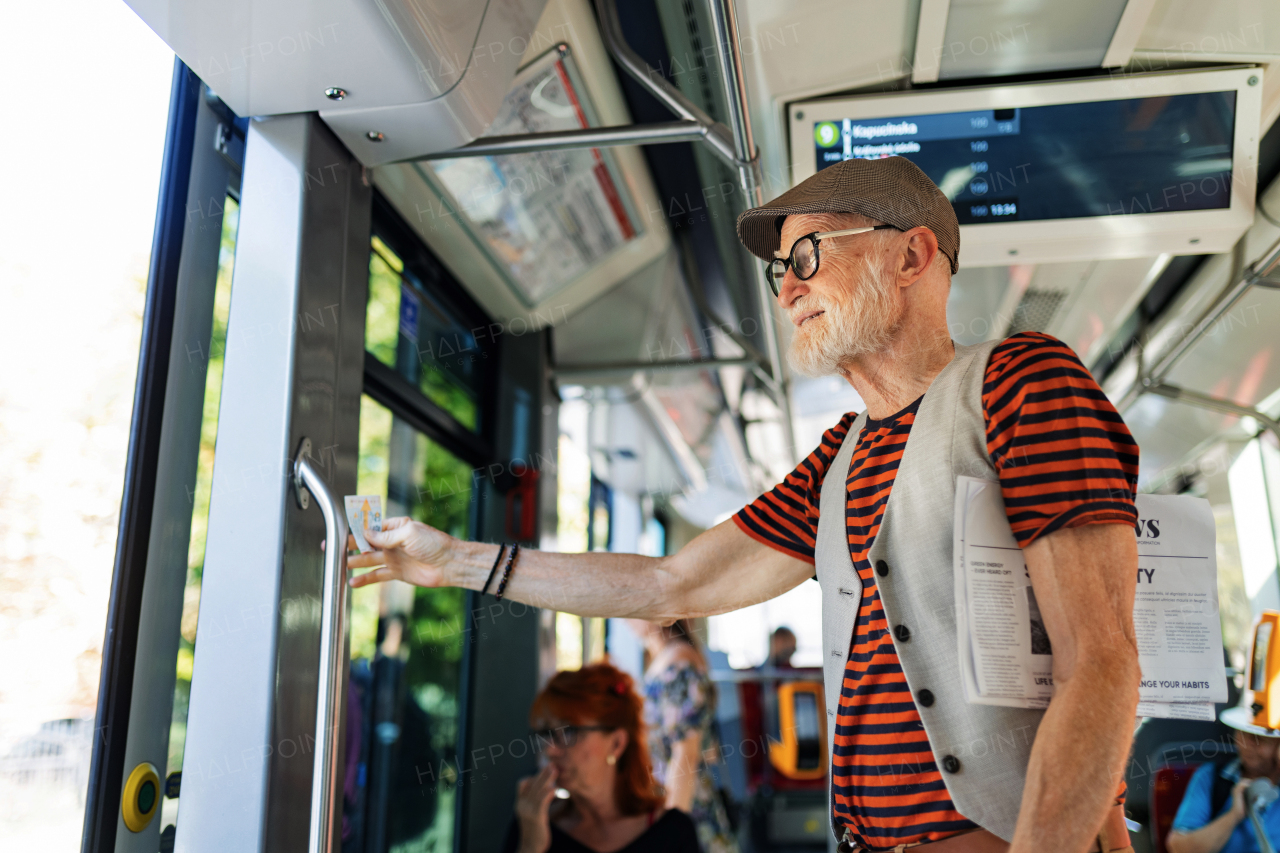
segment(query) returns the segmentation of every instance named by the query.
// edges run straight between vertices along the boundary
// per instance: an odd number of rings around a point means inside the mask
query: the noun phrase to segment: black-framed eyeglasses
[[[592,731],[609,732],[613,731],[618,727],[599,725],[569,725],[532,731],[531,736],[535,745],[548,744],[553,744],[561,748],[568,748],[574,746],[578,741],[583,733]]]
[[[892,225],[885,224],[826,232],[814,232],[801,237],[793,244],[787,257],[774,259],[768,263],[766,277],[775,296],[779,295],[782,283],[788,268],[792,269],[799,280],[807,280],[817,273],[820,262],[819,243],[824,239],[857,234],[886,229],[896,228]]]

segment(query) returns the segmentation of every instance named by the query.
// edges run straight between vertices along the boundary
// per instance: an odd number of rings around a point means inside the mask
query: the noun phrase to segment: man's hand
[[[421,587],[439,587],[447,584],[444,571],[451,561],[456,541],[453,537],[429,526],[404,517],[386,519],[382,531],[364,530],[366,541],[378,550],[349,557],[347,565],[351,568],[379,567],[371,571],[351,578],[351,586],[358,588],[369,584],[391,580],[401,580]]]
[[[1232,787],[1231,798],[1232,805],[1230,813],[1237,824],[1247,816],[1245,793],[1248,787],[1253,780],[1243,778]]]

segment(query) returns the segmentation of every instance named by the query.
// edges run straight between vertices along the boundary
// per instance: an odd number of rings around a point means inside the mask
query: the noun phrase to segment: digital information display
[[[1217,92],[1033,107],[815,122],[814,137],[818,170],[847,159],[904,156],[920,166],[952,202],[960,225],[1229,208],[1230,204],[1236,92]]]

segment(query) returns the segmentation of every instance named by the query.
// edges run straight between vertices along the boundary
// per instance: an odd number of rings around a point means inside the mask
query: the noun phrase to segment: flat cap
[[[952,204],[922,170],[906,158],[895,156],[879,159],[848,159],[823,169],[765,205],[745,211],[737,218],[737,234],[744,246],[761,260],[770,261],[779,247],[783,220],[789,215],[820,213],[849,213],[860,214],[903,230],[924,226],[934,233],[941,251],[949,259],[952,273],[957,273],[960,239],[958,222]]]

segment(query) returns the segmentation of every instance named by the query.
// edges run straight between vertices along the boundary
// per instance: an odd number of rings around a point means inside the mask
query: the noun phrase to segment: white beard
[[[862,274],[840,300],[820,298],[811,292],[802,297],[791,309],[793,314],[818,309],[825,312],[796,328],[788,353],[788,360],[794,370],[801,375],[816,377],[840,373],[840,365],[864,355],[884,349],[901,327],[901,297],[891,271],[877,267],[870,257],[864,257]]]

